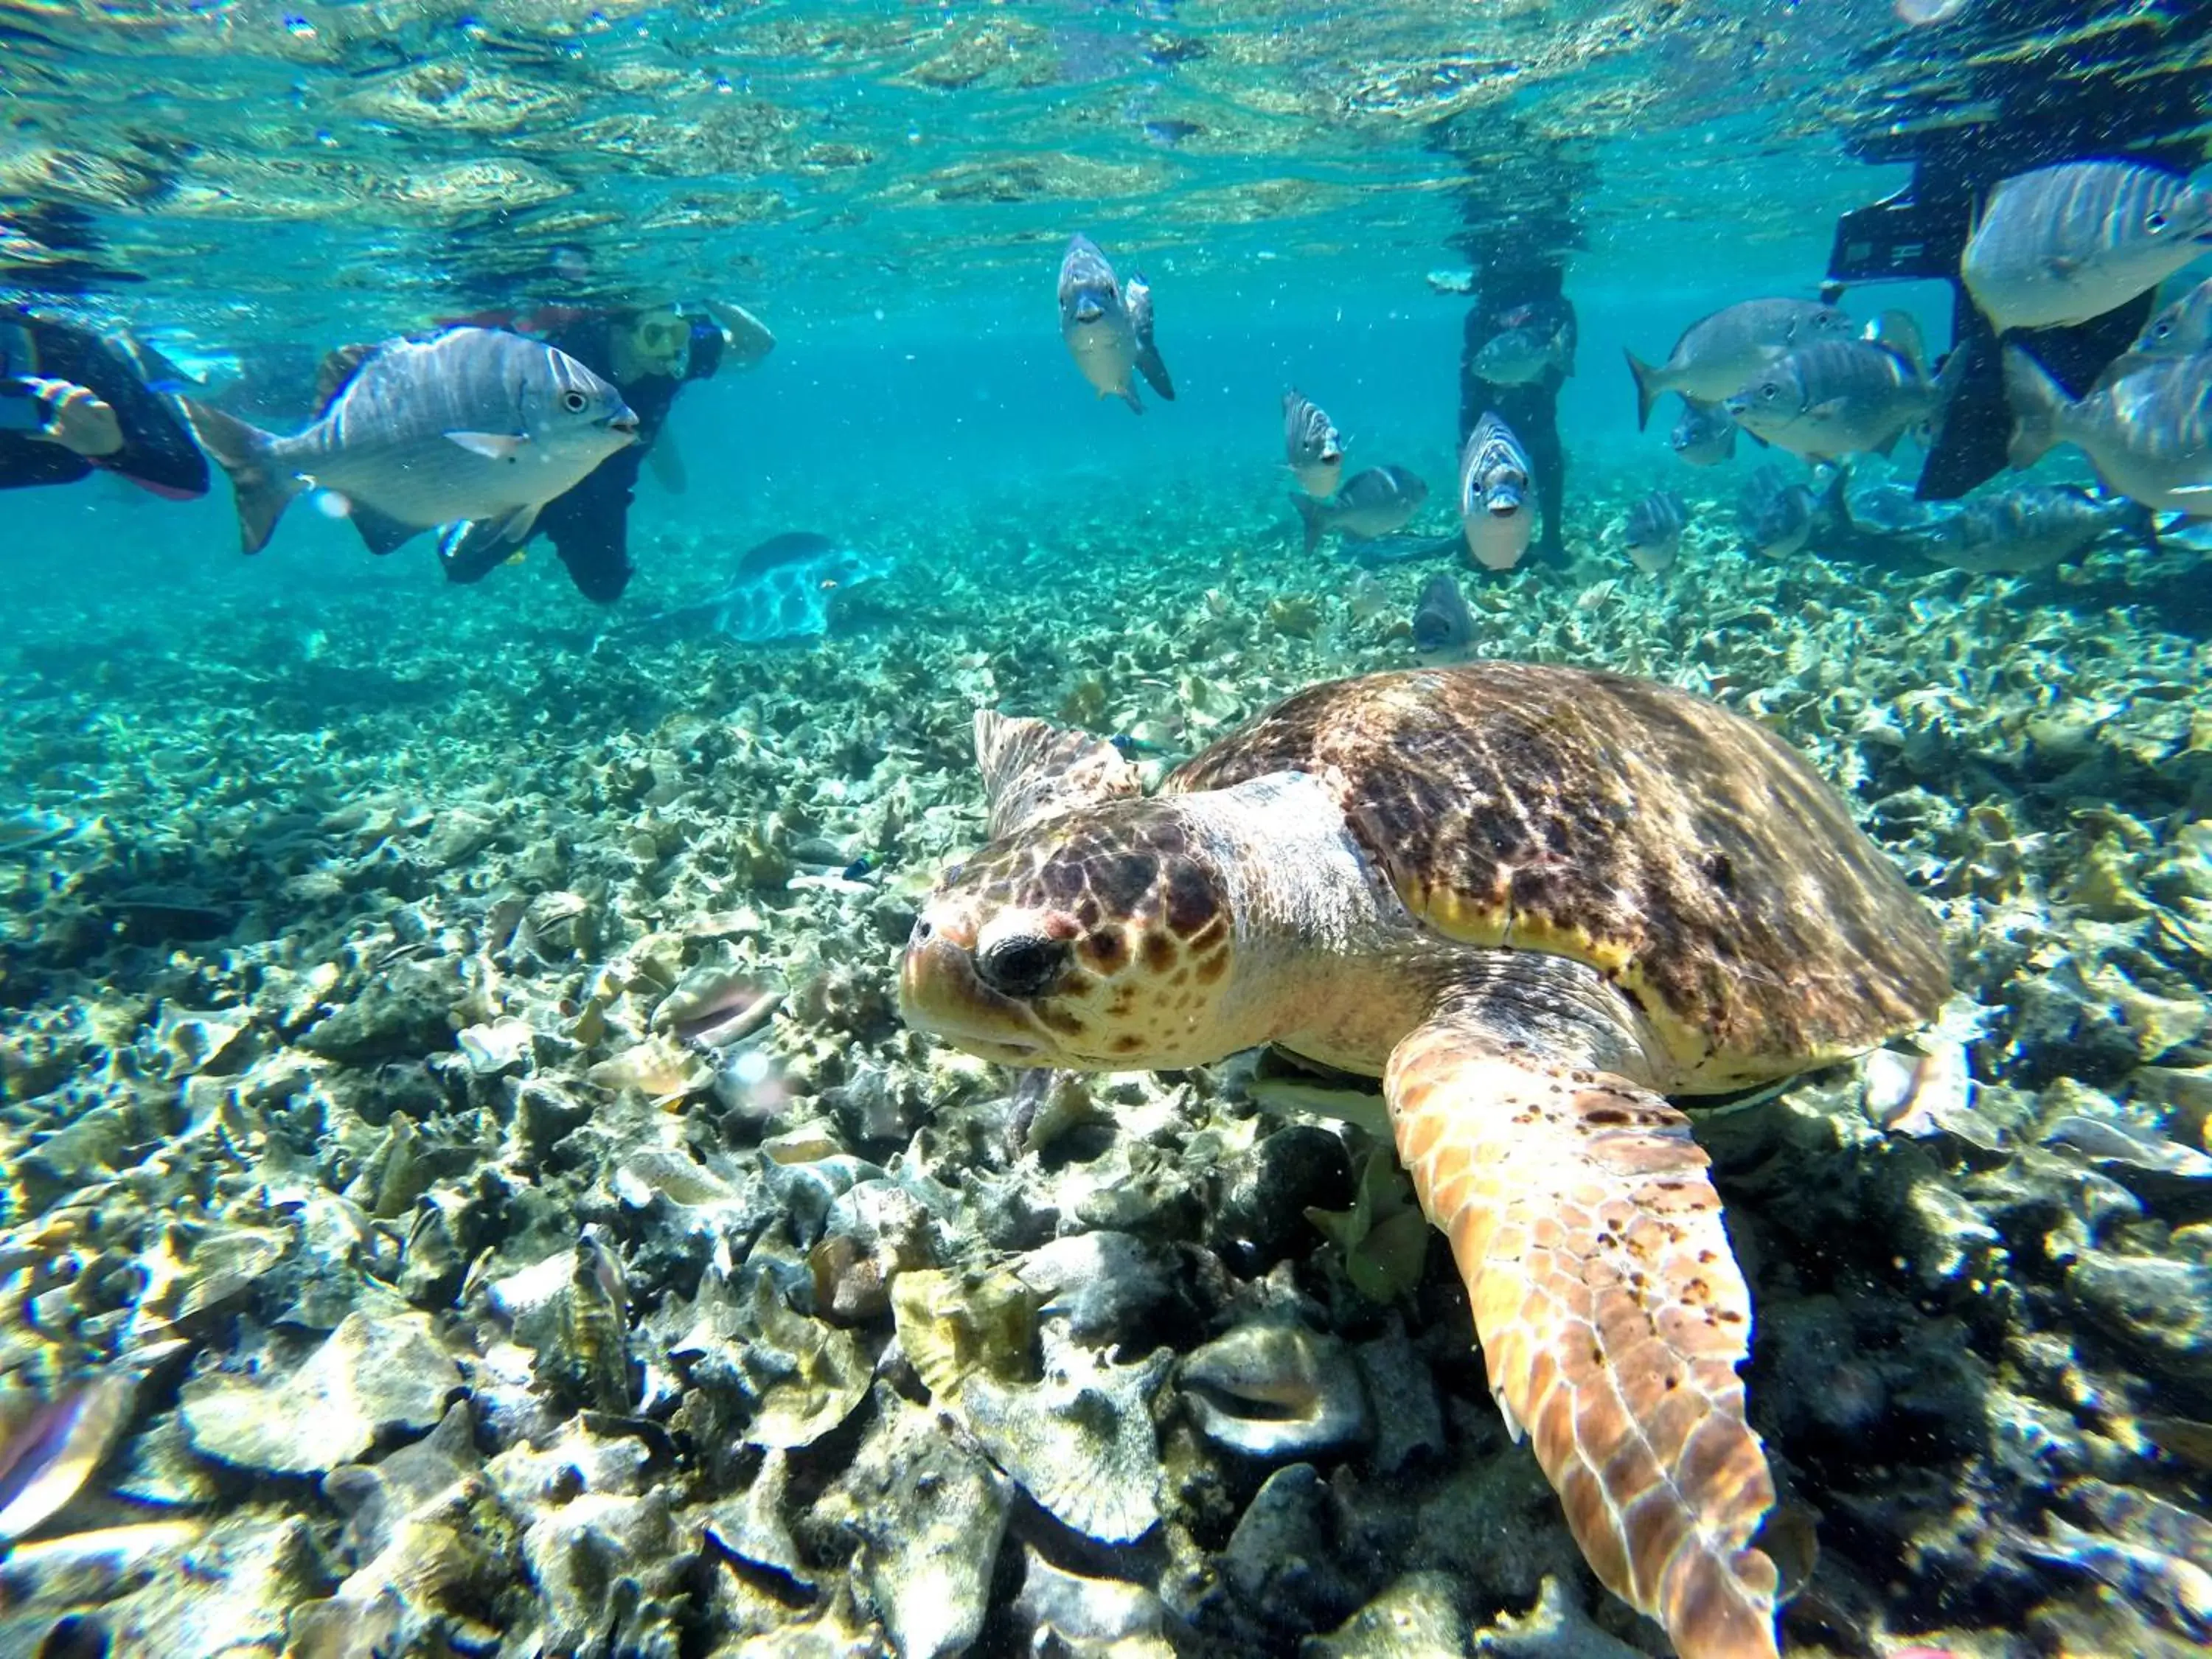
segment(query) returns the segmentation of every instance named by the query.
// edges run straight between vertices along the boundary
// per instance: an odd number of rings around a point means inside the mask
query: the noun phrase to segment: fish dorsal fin
[[[380,343],[354,343],[336,347],[323,356],[317,368],[316,395],[318,418],[326,415],[363,366],[381,349]]]
[[[1106,801],[1138,796],[1142,792],[1135,769],[1112,744],[1085,732],[1064,729],[1032,717],[1009,718],[994,710],[978,709],[974,720],[975,750],[983,775],[989,815],[988,835],[994,841],[1024,825]]]

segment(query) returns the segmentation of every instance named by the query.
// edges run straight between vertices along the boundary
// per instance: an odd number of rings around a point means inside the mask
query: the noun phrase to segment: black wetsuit
[[[124,441],[115,453],[91,459],[13,426],[0,430],[0,489],[72,483],[98,471],[115,472],[161,495],[179,499],[205,495],[210,483],[207,463],[170,402],[147,385],[146,366],[137,349],[122,338],[106,338],[76,326],[35,317],[16,307],[0,307],[0,337],[17,331],[29,340],[28,362],[19,362],[11,349],[7,371],[14,378],[0,381],[0,396],[19,400],[24,392],[19,377],[27,374],[82,385],[112,408]]]
[[[1498,386],[1478,377],[1474,364],[1488,341],[1512,329],[1529,328],[1548,339],[1564,327],[1571,351],[1577,325],[1573,308],[1561,291],[1562,271],[1557,264],[1493,264],[1486,270],[1479,262],[1475,270],[1480,295],[1466,317],[1461,358],[1460,439],[1462,445],[1485,411],[1494,410],[1520,439],[1528,456],[1541,510],[1541,531],[1533,550],[1536,556],[1552,560],[1565,558],[1561,513],[1566,462],[1557,425],[1556,398],[1566,375],[1559,367],[1548,368],[1535,381]]]
[[[597,604],[612,604],[623,592],[633,570],[627,553],[627,519],[642,461],[664,425],[684,381],[710,378],[720,366],[724,343],[717,329],[694,325],[688,371],[682,380],[659,374],[616,384],[639,422],[638,441],[613,453],[578,483],[543,507],[531,534],[548,536],[579,592]],[[587,316],[546,337],[547,343],[613,381],[610,316]],[[514,555],[515,547],[502,544],[473,548],[465,541],[446,555],[443,564],[449,580],[473,583]]]

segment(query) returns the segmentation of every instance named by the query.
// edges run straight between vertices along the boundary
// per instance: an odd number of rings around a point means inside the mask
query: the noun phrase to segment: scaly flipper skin
[[[1749,1296],[1722,1224],[1720,1202],[1685,1117],[1660,1097],[1604,1071],[1572,1070],[1492,1030],[1472,1009],[1448,1012],[1409,1033],[1391,1054],[1384,1081],[1399,1153],[1430,1219],[1446,1232],[1468,1288],[1492,1386],[1516,1435],[1524,1425],[1586,1558],[1605,1587],[1664,1625],[1682,1659],[1773,1659],[1776,1568],[1750,1541],[1775,1499],[1763,1449],[1747,1423],[1738,1366],[1749,1353]]]

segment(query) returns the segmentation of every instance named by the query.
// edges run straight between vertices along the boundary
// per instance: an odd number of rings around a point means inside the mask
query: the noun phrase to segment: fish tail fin
[[[1302,494],[1288,497],[1302,519],[1304,535],[1304,551],[1310,555],[1315,551],[1327,529],[1327,522],[1323,502]]]
[[[279,473],[274,460],[279,440],[273,434],[207,404],[187,398],[180,398],[198,442],[224,471],[234,488],[243,552],[258,554],[266,544],[290,499],[304,487],[296,477]]]
[[[2015,421],[2008,453],[2011,465],[2016,469],[2030,466],[2060,441],[2059,417],[2072,402],[2061,385],[2040,362],[2020,347],[2008,345],[2003,351],[2003,381]]]
[[[1655,380],[1660,371],[1638,359],[1632,352],[1624,349],[1624,355],[1636,386],[1638,400],[1638,421],[1639,431],[1646,429],[1651,410],[1664,390]]]

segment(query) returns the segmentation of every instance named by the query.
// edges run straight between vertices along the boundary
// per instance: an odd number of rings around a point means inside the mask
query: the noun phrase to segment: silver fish
[[[1979,573],[2027,574],[2050,568],[2077,554],[2113,532],[2124,532],[2155,551],[2157,543],[2150,512],[2140,503],[2121,497],[2100,498],[2075,487],[2027,486],[1967,502],[1929,528],[1923,550],[1925,557],[1951,568]]]
[[[1525,551],[1533,533],[1534,508],[1530,501],[1532,467],[1523,445],[1496,411],[1486,411],[1470,433],[1462,453],[1459,472],[1459,509],[1468,548],[1476,564],[1496,572],[1512,568]]]
[[[1534,325],[1509,329],[1492,337],[1477,352],[1471,368],[1477,378],[1494,386],[1532,384],[1554,370],[1571,376],[1573,373],[1573,340],[1571,325],[1564,322],[1549,334]]]
[[[2148,356],[2187,356],[2212,349],[2212,277],[2195,286],[2188,294],[2163,308],[2150,319],[2131,349],[2134,354]]]
[[[1625,353],[1638,391],[1639,430],[1644,429],[1657,398],[1669,390],[1707,403],[1718,402],[1741,389],[1765,365],[1796,349],[1825,339],[1848,339],[1855,331],[1850,319],[1834,307],[1794,299],[1770,298],[1740,301],[1698,320],[1684,331],[1664,362],[1656,367]]]
[[[1792,556],[1805,547],[1813,529],[1816,499],[1814,489],[1805,481],[1787,479],[1777,467],[1768,465],[1759,467],[1745,484],[1738,501],[1739,520],[1748,550],[1769,558],[1780,559]]]
[[[1771,362],[1723,405],[1730,416],[1752,435],[1811,460],[1829,460],[1859,451],[1887,455],[1908,428],[1938,416],[1954,382],[1926,377],[1914,355],[1880,340],[1822,340]],[[1965,360],[1961,353],[1946,368],[1955,376]]]
[[[2106,313],[2154,287],[2197,256],[2212,240],[2212,195],[2166,169],[2119,161],[2083,161],[2041,168],[2006,179],[1992,188],[1961,256],[1961,276],[1972,299],[1998,331],[2082,323]]]
[[[2034,358],[2016,345],[2004,350],[2005,382],[2015,422],[2008,454],[2014,467],[2029,466],[2056,444],[2072,443],[2087,453],[2106,486],[2154,508],[2200,514],[2212,513],[2212,353],[2180,357],[2124,356],[2112,365],[2087,397],[2075,401]]]
[[[1174,389],[1154,343],[1151,290],[1139,275],[1133,275],[1126,293],[1102,251],[1079,233],[1070,240],[1059,275],[1058,298],[1062,336],[1081,374],[1100,397],[1119,397],[1135,412],[1144,412],[1131,376],[1140,373],[1164,400],[1174,400]]]
[[[635,440],[639,422],[614,386],[571,356],[540,342],[503,331],[460,326],[424,339],[395,339],[367,351],[313,425],[293,437],[277,436],[191,398],[183,400],[198,439],[232,478],[245,552],[259,552],[292,498],[318,486],[343,499],[351,521],[373,552],[386,553],[422,530],[458,520],[498,520],[506,542],[526,540],[541,507],[574,486],[608,456]]]
[[[1646,574],[1661,574],[1672,568],[1679,553],[1680,536],[1686,522],[1686,512],[1680,496],[1668,491],[1655,491],[1630,509],[1625,526],[1625,543],[1629,557],[1638,569]]]
[[[1286,459],[1301,488],[1311,497],[1325,498],[1334,493],[1340,482],[1345,448],[1340,434],[1325,412],[1293,388],[1283,396]]]
[[[1421,591],[1412,617],[1411,639],[1416,652],[1425,662],[1449,659],[1464,656],[1474,643],[1474,621],[1456,581],[1448,573],[1431,576]]]
[[[1407,469],[1395,465],[1364,470],[1346,483],[1334,496],[1322,502],[1302,495],[1289,498],[1303,520],[1305,552],[1311,553],[1324,535],[1333,531],[1355,542],[1387,536],[1401,529],[1421,507],[1428,492],[1425,482]]]
[[[1940,24],[1965,11],[1974,0],[1894,0],[1893,9],[1898,20],[1911,28]]]
[[[1669,434],[1669,444],[1677,456],[1687,464],[1701,466],[1716,465],[1734,457],[1738,428],[1721,405],[1683,395],[1683,413]]]

